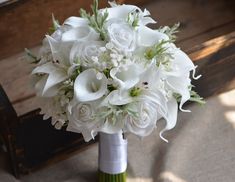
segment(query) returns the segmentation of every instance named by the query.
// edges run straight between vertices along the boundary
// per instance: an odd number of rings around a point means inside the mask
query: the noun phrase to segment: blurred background
[[[130,182],[200,182],[204,181],[223,182],[233,182],[235,178],[235,88],[235,0],[117,0],[118,3],[133,4],[149,10],[152,17],[158,22],[151,28],[156,28],[167,25],[171,26],[180,21],[180,30],[176,44],[184,50],[198,67],[197,72],[204,77],[192,84],[196,86],[197,93],[206,98],[207,104],[202,107],[191,105],[187,106],[192,110],[192,114],[184,113],[179,113],[178,125],[175,130],[169,132],[166,136],[171,142],[170,144],[163,143],[159,138],[158,133],[164,124],[160,125],[160,129],[142,141],[130,136],[129,154],[130,153],[128,170]],[[24,59],[24,48],[28,48],[37,53],[42,40],[52,24],[51,17],[53,13],[60,23],[70,16],[79,16],[79,9],[83,8],[89,11],[92,0],[0,0],[0,83],[9,98],[9,104],[15,110],[16,120],[12,123],[16,129],[21,116],[33,110],[37,109],[34,90],[28,85],[31,66]],[[97,145],[93,145],[86,150],[71,158],[61,157],[57,159],[53,159],[50,166],[41,170],[22,177],[22,181],[93,181],[96,177],[97,151]],[[0,152],[0,181],[19,181],[12,176],[12,165],[24,172],[31,172],[27,165],[18,161],[27,158],[25,154],[26,148],[18,150],[17,145],[10,140],[6,140],[12,148],[14,160],[7,158],[7,153]],[[15,137],[11,125],[0,125],[0,135]],[[0,104],[0,123],[3,123],[6,112]],[[100,7],[105,7],[109,5],[106,0],[99,0]],[[0,92],[0,100],[7,97]],[[28,130],[37,129],[34,124]],[[41,153],[45,150],[40,149]]]

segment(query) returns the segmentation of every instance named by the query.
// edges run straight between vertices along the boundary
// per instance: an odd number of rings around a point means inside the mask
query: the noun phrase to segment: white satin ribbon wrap
[[[125,172],[127,167],[127,140],[123,138],[122,132],[120,132],[116,134],[109,134],[100,132],[99,139],[99,170],[105,173],[112,174],[117,174]]]

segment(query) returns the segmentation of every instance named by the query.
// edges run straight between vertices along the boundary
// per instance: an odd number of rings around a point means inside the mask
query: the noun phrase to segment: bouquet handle
[[[123,135],[122,132],[121,132],[114,134],[109,134],[100,132],[99,139],[99,182],[125,182],[126,180],[127,159],[127,140],[123,139]]]

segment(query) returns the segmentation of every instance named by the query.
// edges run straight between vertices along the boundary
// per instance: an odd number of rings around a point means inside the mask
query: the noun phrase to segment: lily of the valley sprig
[[[53,125],[57,128],[66,126],[68,131],[82,133],[86,142],[95,137],[98,132],[115,133],[121,131],[125,133],[130,132],[142,137],[149,135],[156,128],[158,119],[165,118],[166,126],[160,134],[161,138],[165,140],[161,134],[165,131],[174,128],[176,124],[178,108],[182,111],[189,111],[184,109],[183,104],[189,100],[203,103],[202,98],[193,90],[190,74],[195,79],[200,78],[194,76],[196,68],[188,56],[174,45],[178,24],[172,27],[161,27],[155,31],[146,25],[157,23],[150,16],[150,12],[139,8],[133,5],[119,5],[114,2],[110,2],[111,7],[103,9],[98,9],[98,1],[94,0],[91,15],[81,8],[81,17],[71,17],[67,19],[60,25],[53,15],[53,26],[44,40],[38,56],[34,55],[28,51],[27,52],[35,66],[32,72],[36,93],[41,102],[40,106],[45,119],[51,117]]]

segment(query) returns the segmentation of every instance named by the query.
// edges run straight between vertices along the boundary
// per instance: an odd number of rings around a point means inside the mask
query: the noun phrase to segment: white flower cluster
[[[97,0],[95,3],[92,16],[82,11],[82,17],[69,17],[61,26],[55,22],[55,30],[53,34],[47,35],[43,42],[39,57],[40,59],[32,73],[35,78],[35,88],[38,96],[41,100],[42,113],[45,114],[45,118],[52,117],[52,122],[57,129],[67,125],[67,131],[82,133],[86,142],[93,138],[98,132],[115,133],[120,131],[125,132],[130,132],[142,137],[149,135],[156,127],[157,121],[161,118],[166,119],[166,127],[159,135],[165,140],[162,136],[162,132],[172,129],[176,123],[177,119],[178,101],[181,111],[184,103],[190,99],[191,83],[190,72],[195,70],[195,66],[186,54],[176,47],[167,34],[163,31],[150,29],[146,25],[152,23],[156,23],[149,15],[151,14],[146,10],[143,11],[137,7],[132,5],[118,5],[112,2],[110,8],[97,10]]]

